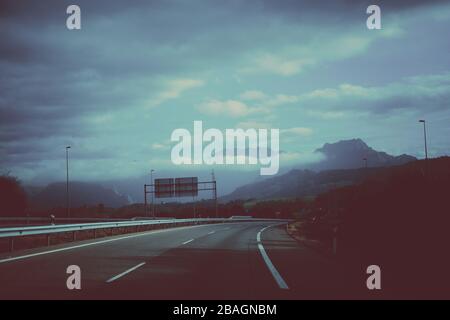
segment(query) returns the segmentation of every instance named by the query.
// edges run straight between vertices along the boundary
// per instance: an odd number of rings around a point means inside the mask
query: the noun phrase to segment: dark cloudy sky
[[[423,149],[421,128],[417,120],[424,117],[428,121],[430,155],[435,156],[449,154],[450,146],[450,3],[446,1],[269,1],[265,0],[245,1],[112,1],[8,1],[0,0],[0,163],[2,172],[10,172],[26,182],[63,180],[65,176],[65,145],[71,145],[72,175],[82,180],[116,178],[140,175],[152,168],[170,168],[170,133],[177,128],[192,128],[193,120],[202,120],[207,128],[280,128],[281,166],[316,160],[311,151],[327,142],[359,137],[375,148],[394,154],[408,153],[422,158]],[[82,12],[82,30],[69,32],[66,27],[66,9],[69,4],[79,4]],[[365,8],[375,2],[382,9],[382,30],[367,30]]]

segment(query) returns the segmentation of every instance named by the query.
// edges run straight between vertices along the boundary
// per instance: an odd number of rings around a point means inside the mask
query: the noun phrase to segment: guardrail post
[[[92,230],[94,231],[94,239],[96,239],[97,235],[97,229]]]
[[[76,241],[76,231],[73,231],[72,240],[75,241]]]
[[[9,248],[10,252],[13,252],[14,250],[14,240],[15,239],[11,238],[9,240]]]
[[[50,234],[47,234],[47,246],[50,246],[51,241]]]

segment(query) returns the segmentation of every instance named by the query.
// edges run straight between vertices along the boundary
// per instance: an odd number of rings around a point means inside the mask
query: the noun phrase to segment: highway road
[[[315,251],[300,245],[286,233],[285,226],[271,222],[238,222],[173,228],[85,241],[15,253],[12,257],[0,256],[0,299],[209,299],[282,299],[337,298],[343,287],[342,273],[336,264]],[[81,290],[67,290],[66,281],[69,276],[66,272],[68,265],[78,265],[81,269]]]

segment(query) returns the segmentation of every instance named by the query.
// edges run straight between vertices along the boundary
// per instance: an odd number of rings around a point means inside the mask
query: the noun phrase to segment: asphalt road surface
[[[341,271],[337,265],[317,252],[300,245],[286,233],[285,226],[267,222],[247,222],[191,226],[145,232],[79,242],[16,253],[13,257],[0,257],[0,299],[209,299],[282,299],[337,298],[343,287]],[[69,290],[65,284],[69,275],[66,270],[69,265],[78,265],[81,270],[81,290]]]

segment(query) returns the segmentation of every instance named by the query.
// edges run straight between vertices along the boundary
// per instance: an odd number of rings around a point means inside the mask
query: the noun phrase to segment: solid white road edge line
[[[257,238],[258,248],[268,268],[278,285],[281,289],[289,289],[288,285],[286,283],[280,274],[271,261],[264,248],[261,241],[261,233],[267,229],[268,228],[273,226],[274,225],[270,226],[267,226],[260,230],[257,234]]]
[[[188,240],[182,243],[182,245],[188,244],[189,243],[195,240],[193,239],[189,239],[191,240]]]
[[[146,264],[147,263],[143,262],[139,264],[117,275],[113,277],[106,281],[108,283],[110,283],[124,276],[129,273],[130,273],[135,270]]]

